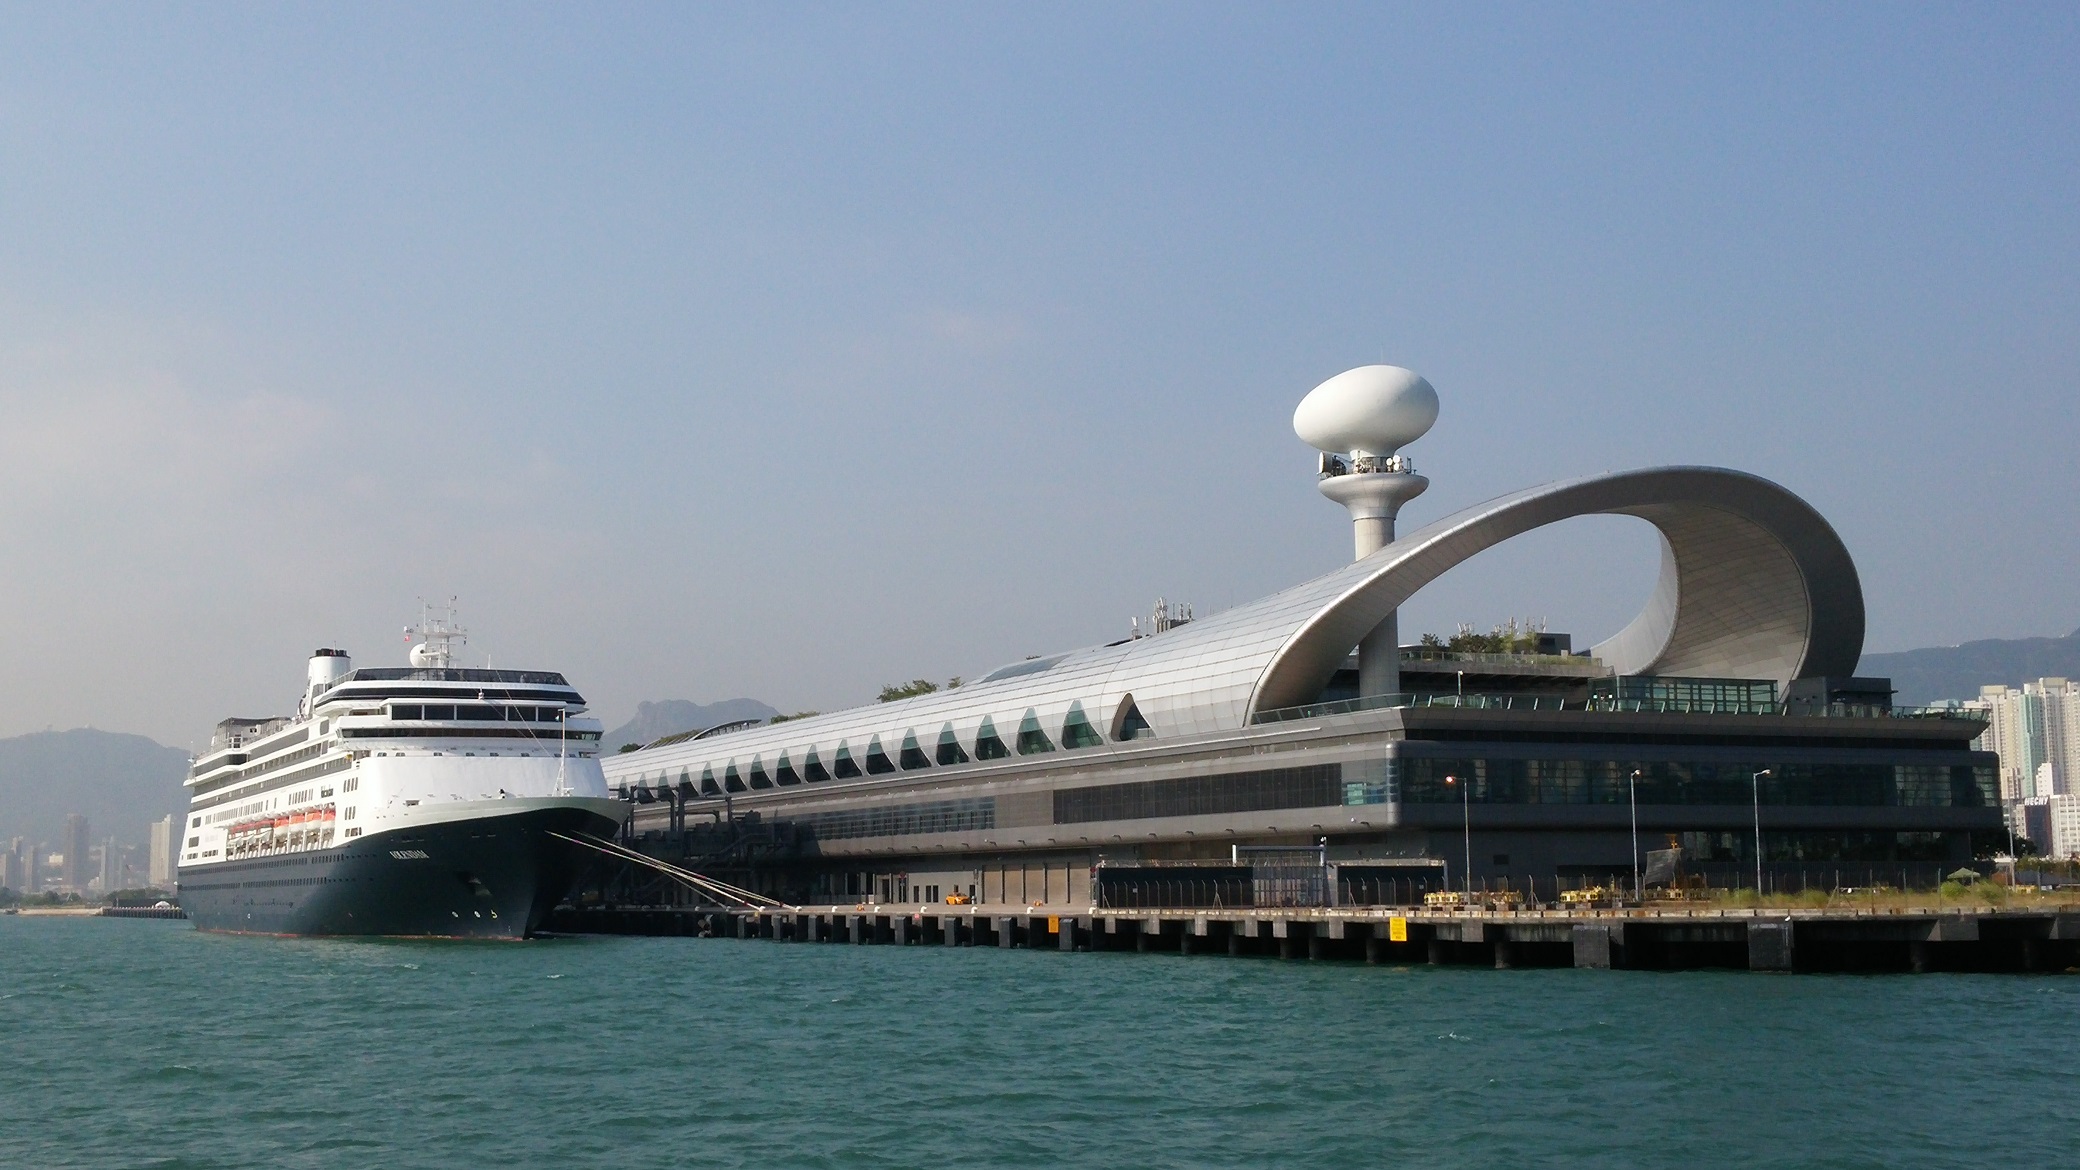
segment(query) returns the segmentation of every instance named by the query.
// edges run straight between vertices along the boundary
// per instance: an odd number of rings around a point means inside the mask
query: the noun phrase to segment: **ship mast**
[[[418,624],[403,631],[408,641],[417,639],[410,652],[410,664],[416,668],[448,669],[453,665],[454,647],[467,642],[466,631],[455,622],[455,597],[451,596],[445,604],[436,606],[421,600],[422,614]]]

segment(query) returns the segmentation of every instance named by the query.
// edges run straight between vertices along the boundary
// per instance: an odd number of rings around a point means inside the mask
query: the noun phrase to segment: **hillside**
[[[2061,638],[1988,639],[1953,646],[1864,655],[1858,674],[1891,677],[1897,690],[1895,701],[1904,705],[1924,705],[1944,699],[1974,698],[1982,685],[2002,684],[2014,686],[2043,677],[2080,678],[2080,630]]]
[[[640,703],[635,717],[629,722],[606,733],[602,741],[603,750],[611,754],[627,743],[643,744],[664,736],[702,729],[742,719],[765,719],[781,713],[765,703],[746,698],[737,698],[704,705],[685,700],[671,700]]]
[[[140,845],[149,841],[147,825],[165,815],[183,810],[187,800],[181,783],[189,760],[187,751],[164,746],[142,736],[84,728],[61,732],[47,731],[0,740],[0,842],[17,835],[56,845],[66,814],[85,813],[93,842],[112,836],[124,844]]]

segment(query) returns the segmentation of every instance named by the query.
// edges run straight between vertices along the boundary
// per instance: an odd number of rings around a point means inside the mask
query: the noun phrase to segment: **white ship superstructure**
[[[461,632],[445,621],[424,624],[409,667],[356,670],[343,650],[319,649],[310,660],[307,685],[295,717],[224,720],[192,767],[179,867],[183,904],[201,928],[295,934],[326,933],[524,935],[566,890],[576,864],[572,834],[611,835],[624,808],[608,796],[598,757],[601,725],[561,674],[452,665]]]

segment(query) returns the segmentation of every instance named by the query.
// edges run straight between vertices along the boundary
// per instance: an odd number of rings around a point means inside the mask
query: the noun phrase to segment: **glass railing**
[[[1627,713],[1714,714],[1771,715],[1779,713],[1775,703],[1731,698],[1629,698],[1610,696],[1592,696],[1580,705],[1580,709],[1598,712]]]
[[[1489,710],[1556,711],[1565,709],[1566,701],[1557,696],[1474,694],[1437,694],[1391,693],[1258,712],[1253,718],[1253,723],[1274,723],[1383,709],[1448,707]]]
[[[1984,711],[1954,707],[1886,707],[1874,705],[1835,703],[1826,707],[1788,711],[1731,700],[1622,699],[1605,696],[1581,701],[1546,695],[1470,693],[1456,694],[1390,693],[1258,712],[1251,718],[1253,724],[1269,724],[1388,709],[1444,708],[1519,711],[1573,711],[1589,713],[1777,716],[1802,717],[1921,719],[1952,719],[1985,724],[1991,717]]]
[[[1413,649],[1404,647],[1399,654],[1402,663],[1488,665],[1559,665],[1592,668],[1600,672],[1607,672],[1601,660],[1586,655],[1491,652],[1463,652],[1425,647]]]
[[[476,683],[495,683],[568,687],[568,682],[561,673],[481,668],[357,668],[332,685],[376,681],[418,681]]]
[[[1915,707],[1867,708],[1861,705],[1833,704],[1826,714],[1855,717],[1886,717],[1906,719],[1953,719],[1986,724],[1991,723],[1991,712],[1987,710],[1941,706]],[[1863,714],[1866,710],[1875,711],[1875,715]]]
[[[1319,463],[1318,478],[1325,479],[1343,475],[1381,473],[1414,474],[1413,462],[1405,455],[1379,456],[1353,456],[1324,453]]]

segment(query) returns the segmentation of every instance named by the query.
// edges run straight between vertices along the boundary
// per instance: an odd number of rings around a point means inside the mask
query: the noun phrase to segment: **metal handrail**
[[[1412,648],[1404,647],[1400,650],[1400,660],[1404,662],[1445,663],[1461,663],[1491,665],[1560,665],[1603,668],[1602,661],[1588,655],[1532,653],[1455,651],[1430,647]]]
[[[1591,713],[1773,716],[1815,718],[1953,719],[1984,724],[1990,720],[1990,712],[1958,707],[1884,707],[1873,705],[1836,703],[1815,709],[1795,709],[1736,701],[1660,699],[1628,699],[1601,697],[1572,701],[1549,695],[1470,693],[1431,694],[1401,692],[1261,711],[1251,717],[1254,724],[1276,723],[1376,710],[1426,708],[1532,711],[1573,711]]]

